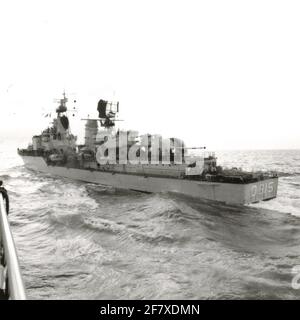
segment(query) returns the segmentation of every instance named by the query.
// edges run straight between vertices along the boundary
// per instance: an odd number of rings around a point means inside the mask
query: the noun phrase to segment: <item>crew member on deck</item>
[[[6,207],[6,211],[8,215],[9,212],[9,200],[8,196],[7,191],[3,186],[3,182],[4,181],[0,180],[0,193],[2,194],[4,201],[5,199]]]

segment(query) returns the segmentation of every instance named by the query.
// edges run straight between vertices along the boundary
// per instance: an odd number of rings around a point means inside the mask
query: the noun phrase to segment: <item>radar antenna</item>
[[[89,120],[100,121],[101,128],[102,127],[103,127],[107,129],[114,127],[116,121],[124,121],[122,120],[116,119],[116,115],[118,114],[119,110],[119,102],[113,102],[100,99],[98,103],[97,109],[98,113],[98,118],[96,119],[92,119],[88,117],[88,119],[81,119],[84,120]]]
[[[116,119],[116,115],[119,111],[119,102],[111,102],[100,99],[98,103],[98,105],[97,110],[99,114],[99,118],[101,126],[106,128],[107,129],[115,126],[115,121],[119,121],[117,120]]]

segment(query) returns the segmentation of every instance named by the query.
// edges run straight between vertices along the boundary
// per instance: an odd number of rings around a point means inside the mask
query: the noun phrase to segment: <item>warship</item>
[[[252,172],[236,168],[224,168],[217,165],[217,159],[215,153],[204,151],[200,156],[193,153],[181,139],[175,138],[164,139],[161,135],[153,134],[139,135],[139,131],[115,129],[118,120],[119,102],[112,102],[100,99],[97,106],[98,117],[81,119],[85,121],[85,139],[83,144],[78,144],[76,136],[71,133],[67,104],[68,99],[64,93],[56,110],[56,114],[51,125],[39,134],[32,137],[32,142],[24,149],[18,149],[18,153],[22,158],[25,165],[29,169],[58,176],[111,187],[151,193],[163,192],[176,193],[195,198],[216,201],[236,205],[245,205],[275,198],[277,194],[278,178],[276,172],[266,172],[262,171]]]

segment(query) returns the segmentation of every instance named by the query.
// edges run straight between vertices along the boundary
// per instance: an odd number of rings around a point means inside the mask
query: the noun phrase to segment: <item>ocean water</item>
[[[300,265],[300,150],[252,151],[239,151],[217,152],[220,164],[248,168],[254,165],[259,169],[277,170],[280,176],[278,199],[245,207],[229,206],[168,194],[146,194],[118,190],[33,172],[24,168],[16,153],[17,143],[1,143],[0,145],[0,176],[9,192],[11,203],[10,221],[18,252],[28,298],[33,299],[300,299],[300,290],[292,289],[292,281],[295,276],[292,272],[293,267]]]

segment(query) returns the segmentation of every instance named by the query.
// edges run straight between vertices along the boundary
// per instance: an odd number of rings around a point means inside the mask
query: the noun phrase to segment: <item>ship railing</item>
[[[4,200],[2,195],[0,192],[0,284],[3,288],[0,288],[2,299],[17,300],[25,300],[26,298],[25,290],[20,270],[19,262],[15,245],[12,234],[11,232],[6,209],[4,205]]]
[[[35,150],[23,149],[19,149],[17,150],[19,155],[24,156],[44,156],[45,154],[45,152],[41,149]]]

